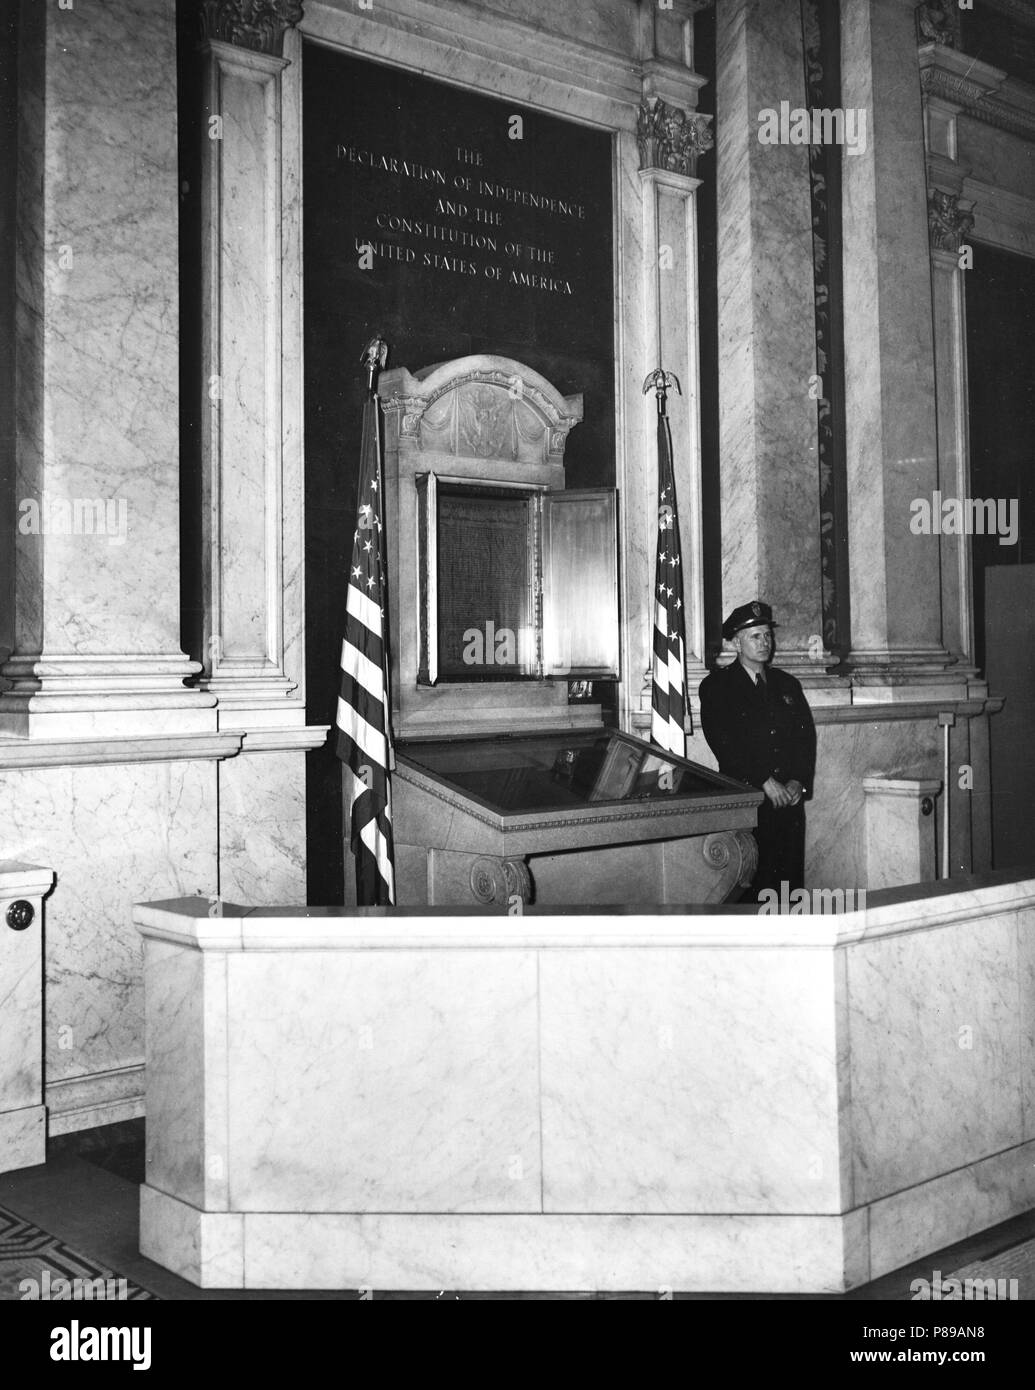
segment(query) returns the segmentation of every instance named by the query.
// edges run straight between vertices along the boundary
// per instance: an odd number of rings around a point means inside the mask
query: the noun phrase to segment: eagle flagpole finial
[[[386,363],[388,352],[388,346],[384,339],[378,333],[365,346],[361,360],[367,371],[367,388],[368,394],[373,394],[376,375]]]
[[[643,395],[652,389],[656,392],[659,415],[666,415],[668,389],[674,386],[677,393],[682,394],[680,383],[675,373],[663,370],[659,367],[647,375],[643,384]]]

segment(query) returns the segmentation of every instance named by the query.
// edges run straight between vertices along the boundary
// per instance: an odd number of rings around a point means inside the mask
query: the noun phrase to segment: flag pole
[[[387,690],[391,669],[391,645],[388,571],[384,523],[386,519],[386,496],[384,488],[383,455],[381,439],[380,409],[377,390],[377,380],[387,361],[388,344],[378,332],[366,345],[361,360],[367,369],[367,399],[373,402],[373,424],[376,454],[376,478],[380,496],[379,514],[376,526],[381,575],[381,591],[383,635],[385,658],[385,681]],[[394,744],[390,725],[391,703],[389,699],[386,710],[386,719],[388,726],[388,746],[389,770],[394,772],[396,764]]]
[[[643,384],[643,395],[653,388],[656,393],[658,462],[658,527],[654,587],[652,665],[645,674],[651,688],[651,742],[681,756],[686,757],[686,723],[689,712],[685,667],[685,617],[682,596],[683,590],[682,561],[677,510],[671,432],[667,411],[668,392],[671,388],[681,395],[682,391],[677,374],[658,367],[647,375]]]
[[[357,906],[391,906],[395,904],[395,879],[391,776],[394,760],[390,722],[391,706],[386,551],[384,530],[385,507],[376,378],[387,359],[388,346],[378,333],[367,345],[360,360],[367,370],[358,476],[357,519],[348,579],[337,716],[337,754],[345,765],[351,849],[356,861]]]

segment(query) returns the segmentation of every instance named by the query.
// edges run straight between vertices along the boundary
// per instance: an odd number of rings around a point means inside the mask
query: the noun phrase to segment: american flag
[[[390,768],[392,763],[388,666],[386,569],[383,520],[384,514],[378,405],[374,383],[377,368],[383,365],[388,351],[381,339],[373,339],[364,356],[368,371],[368,387],[363,416],[357,520],[347,591],[345,631],[341,659],[341,682],[337,710],[337,753],[346,766],[351,822],[351,848],[356,860],[357,905],[394,905],[395,881]]]
[[[658,430],[658,525],[655,576],[655,600],[653,652],[651,742],[682,757],[686,757],[686,738],[684,722],[687,711],[685,668],[685,630],[681,557],[669,421],[664,411],[664,398],[659,397]]]

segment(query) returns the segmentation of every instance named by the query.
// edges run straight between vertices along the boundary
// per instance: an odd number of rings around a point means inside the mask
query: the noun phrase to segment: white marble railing
[[[991,880],[912,899],[888,891],[864,911],[825,917],[690,916],[564,917],[344,916],[340,909],[224,909],[216,918],[197,900],[142,905],[135,916],[146,943],[148,1168],[141,1209],[142,1251],[202,1286],[289,1288],[648,1289],[807,1292],[843,1291],[1035,1205],[1035,1036],[1035,878],[1016,883]]]

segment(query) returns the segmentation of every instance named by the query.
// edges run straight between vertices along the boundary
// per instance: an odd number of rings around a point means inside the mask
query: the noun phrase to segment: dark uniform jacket
[[[783,783],[793,779],[801,783],[807,796],[811,795],[816,753],[815,725],[800,682],[788,673],[774,667],[766,668],[764,689],[758,688],[738,659],[728,666],[714,671],[700,683],[701,727],[722,773],[761,789],[770,776]]]

